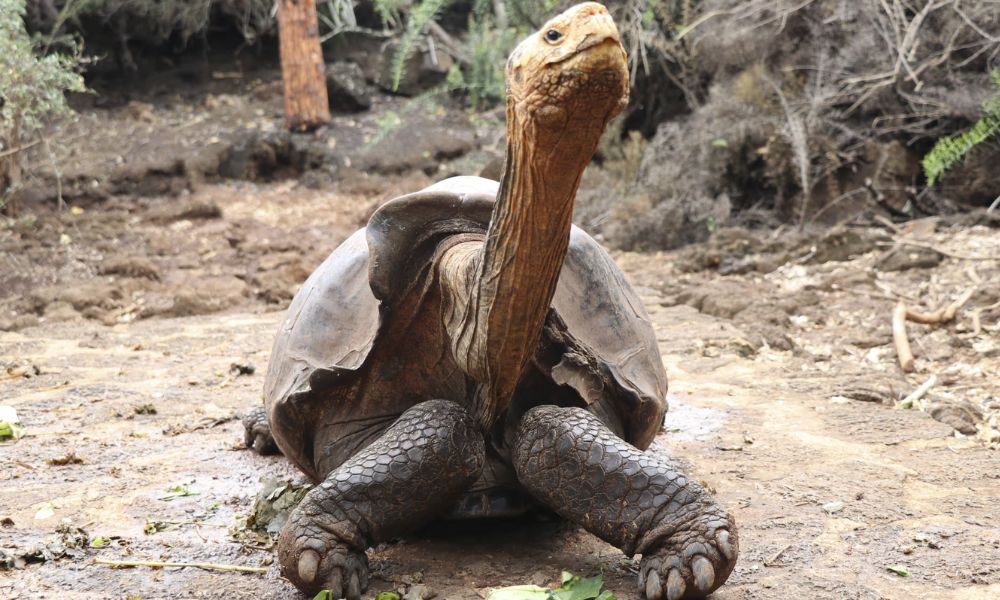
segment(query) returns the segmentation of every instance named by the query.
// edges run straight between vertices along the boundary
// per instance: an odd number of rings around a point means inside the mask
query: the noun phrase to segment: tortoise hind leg
[[[365,550],[371,546],[403,534],[426,523],[449,509],[478,478],[483,467],[485,451],[483,440],[466,410],[451,401],[431,400],[410,408],[376,440],[331,472],[323,482],[311,490],[290,516],[278,539],[278,555],[282,574],[301,590],[311,596],[326,588],[332,590],[334,598],[358,599],[367,586],[368,572]]]
[[[281,453],[272,435],[264,407],[260,406],[252,409],[242,416],[242,423],[244,427],[245,441],[246,446],[261,455],[271,455]]]
[[[648,600],[677,600],[703,597],[723,584],[735,565],[737,554],[737,534],[733,520],[700,485],[686,478],[667,462],[637,449],[618,437],[594,415],[582,409],[539,406],[529,411],[521,420],[514,438],[513,461],[520,482],[538,499],[560,514],[629,554],[643,553],[638,584]]]

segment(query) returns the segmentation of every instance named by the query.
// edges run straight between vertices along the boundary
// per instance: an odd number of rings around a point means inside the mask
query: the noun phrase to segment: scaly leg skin
[[[276,443],[271,434],[266,412],[263,407],[255,407],[243,415],[242,422],[244,429],[246,446],[261,455],[271,455],[280,453]]]
[[[331,472],[321,484],[311,490],[290,516],[279,537],[277,548],[282,574],[302,591],[311,596],[326,588],[332,590],[334,598],[359,600],[368,583],[367,548],[410,531],[447,511],[480,476],[485,458],[484,442],[473,421],[464,408],[450,401],[434,400],[419,404],[408,410],[374,442]]]
[[[738,541],[734,521],[701,486],[683,476],[665,462],[626,443],[592,414],[582,409],[539,406],[529,411],[518,425],[513,452],[514,466],[520,481],[536,498],[563,516],[624,551],[628,555],[643,554],[638,584],[648,600],[674,600],[702,598],[723,584],[735,566],[738,550]]]

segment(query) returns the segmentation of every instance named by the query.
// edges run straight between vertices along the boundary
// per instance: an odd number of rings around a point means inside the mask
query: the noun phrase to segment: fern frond
[[[392,87],[394,91],[398,90],[406,64],[412,56],[417,42],[427,25],[439,15],[453,0],[425,0],[412,10],[408,20],[406,29],[400,41],[399,47],[392,64]]]
[[[977,146],[1000,132],[1000,91],[983,104],[984,116],[968,130],[960,134],[940,139],[924,157],[922,161],[923,169],[929,186],[935,185],[942,177],[944,173],[964,158],[967,153]],[[1000,71],[995,70],[990,74],[994,82],[1000,90]]]

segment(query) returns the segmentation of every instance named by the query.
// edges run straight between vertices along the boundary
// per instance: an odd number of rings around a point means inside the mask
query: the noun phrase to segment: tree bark
[[[19,116],[15,116],[10,132],[9,147],[16,152],[0,158],[0,212],[9,217],[18,217],[18,208],[16,195],[21,179],[21,143],[20,128],[21,120]]]
[[[324,63],[321,48],[315,0],[280,0],[278,15],[281,62],[284,86],[285,115],[286,127],[296,131],[310,131],[329,122],[330,118]]]

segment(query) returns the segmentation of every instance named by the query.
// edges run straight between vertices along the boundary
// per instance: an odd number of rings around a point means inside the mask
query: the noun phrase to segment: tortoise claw
[[[703,598],[714,591],[725,582],[734,567],[738,552],[738,534],[734,529],[714,527],[715,523],[711,521],[702,535],[687,535],[674,544],[667,543],[653,552],[644,555],[640,570],[647,584],[639,583],[639,589],[645,592],[647,600],[692,600],[696,598]],[[655,579],[656,585],[651,587],[648,582]],[[660,596],[650,594],[660,589]]]
[[[667,579],[667,600],[679,600],[684,596],[686,589],[686,584],[683,577],[677,569],[671,569]]]
[[[302,581],[310,584],[314,582],[320,566],[320,555],[315,551],[307,548],[300,556],[298,561],[297,570],[299,576]]]
[[[330,590],[333,598],[339,599],[344,597],[343,592],[343,571],[339,568],[334,568],[326,587]]]
[[[710,561],[705,556],[698,556],[693,561],[691,565],[694,576],[695,584],[699,591],[706,593],[712,589],[715,582],[715,571]]]
[[[662,588],[659,576],[655,570],[651,570],[648,574],[646,580],[645,592],[647,600],[660,600],[662,597]]]
[[[361,585],[357,572],[351,574],[348,584],[346,596],[347,600],[360,600],[361,596]]]
[[[731,560],[735,559],[736,551],[731,542],[730,537],[730,533],[726,530],[721,530],[717,536],[717,546],[721,552],[727,559]]]

